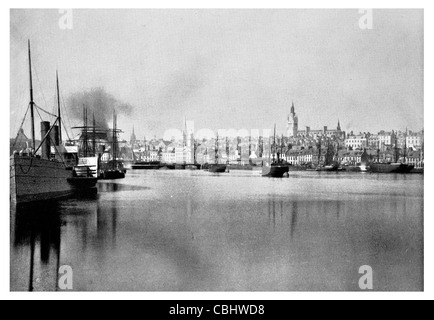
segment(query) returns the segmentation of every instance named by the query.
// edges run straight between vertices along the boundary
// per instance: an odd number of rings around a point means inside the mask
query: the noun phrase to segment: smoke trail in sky
[[[77,92],[70,95],[67,100],[67,104],[68,108],[71,112],[72,117],[77,120],[83,120],[83,108],[86,107],[88,111],[89,124],[92,119],[93,113],[94,115],[98,126],[102,129],[108,129],[113,117],[113,112],[115,109],[118,114],[122,114],[127,116],[131,114],[133,108],[130,104],[119,101],[112,95],[108,93],[102,88],[94,88],[88,91]]]

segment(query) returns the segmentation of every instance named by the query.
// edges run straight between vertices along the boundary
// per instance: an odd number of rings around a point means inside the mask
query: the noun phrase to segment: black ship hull
[[[230,170],[240,170],[251,171],[253,170],[253,166],[249,164],[247,165],[241,165],[235,164],[237,165],[229,165],[228,168]]]
[[[102,173],[100,179],[103,180],[112,180],[121,179],[125,178],[125,172],[120,170],[107,170]]]
[[[63,163],[34,157],[12,157],[10,163],[10,191],[11,203],[16,204],[63,199],[72,196],[77,193],[85,193],[89,190],[95,188],[98,179],[91,177],[73,177],[73,170],[67,170]]]
[[[210,165],[208,170],[210,171],[208,172],[217,173],[222,173],[226,172],[227,166],[225,165]]]
[[[289,166],[287,165],[273,165],[269,167],[268,166],[264,166],[262,169],[262,176],[265,177],[282,178],[285,174],[289,172]]]
[[[372,163],[370,166],[370,172],[375,173],[394,173],[405,174],[409,173],[414,169],[413,165],[402,164],[398,163],[389,164],[377,163]]]
[[[158,162],[136,162],[132,164],[131,168],[134,170],[158,170],[163,166]]]
[[[416,174],[424,174],[424,168],[415,168],[409,173]]]

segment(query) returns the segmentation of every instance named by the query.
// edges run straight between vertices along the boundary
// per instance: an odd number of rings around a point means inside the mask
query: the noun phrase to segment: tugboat
[[[278,156],[277,162],[275,158],[276,144],[276,126],[275,124],[274,131],[274,135],[273,144],[271,148],[270,149],[270,165],[264,165],[262,168],[262,176],[265,177],[283,178],[285,174],[289,173],[289,166],[288,164],[284,164],[281,162],[279,158],[279,153]],[[271,153],[273,153],[273,158],[271,162],[271,159]]]
[[[62,149],[60,100],[58,76],[56,77],[57,85],[57,92],[58,114],[52,126],[48,121],[41,122],[41,143],[36,147],[34,110],[37,108],[43,110],[35,104],[33,97],[32,68],[30,40],[28,46],[29,75],[30,81],[30,102],[28,108],[21,125],[20,132],[22,128],[28,111],[30,111],[31,121],[31,131],[32,143],[30,149],[19,152],[14,152],[10,159],[10,196],[11,204],[17,204],[28,203],[37,201],[54,200],[70,196],[79,191],[95,190],[96,180],[92,177],[76,177],[72,168],[67,166],[64,160],[64,153]],[[55,152],[54,158],[51,153],[51,146],[53,145]],[[41,151],[39,155],[37,151]]]
[[[219,151],[219,145],[218,147],[219,138],[218,133],[216,138],[215,153],[215,164],[210,164],[208,168],[208,171],[214,173],[225,173],[227,168],[227,165],[219,164],[219,159],[218,155]]]

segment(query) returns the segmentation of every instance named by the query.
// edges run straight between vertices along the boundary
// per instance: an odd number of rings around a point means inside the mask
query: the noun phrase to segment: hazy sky
[[[160,136],[169,128],[182,128],[185,118],[195,121],[196,129],[256,129],[271,128],[275,122],[280,132],[286,128],[286,117],[294,100],[301,127],[321,128],[325,125],[335,128],[339,118],[344,130],[376,132],[380,130],[405,129],[423,129],[423,10],[374,10],[372,31],[359,28],[360,11],[353,10],[73,10],[73,30],[62,30],[59,26],[60,13],[56,10],[11,10],[11,135],[15,135],[29,101],[28,84],[27,39],[31,39],[33,51],[35,102],[49,110],[53,110],[55,94],[55,69],[59,69],[62,95],[66,99],[70,93],[102,87],[120,101],[134,106],[130,116],[119,115],[119,124],[128,139],[134,124],[138,138]],[[71,125],[80,123],[71,119]]]

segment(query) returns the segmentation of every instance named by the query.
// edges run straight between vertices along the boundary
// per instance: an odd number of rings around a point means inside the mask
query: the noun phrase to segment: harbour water
[[[295,172],[285,179],[262,178],[257,172],[237,172],[218,174],[200,171],[129,171],[123,180],[98,182],[99,194],[92,198],[71,199],[45,205],[11,209],[11,291],[56,291],[59,267],[65,265],[73,269],[73,291],[330,291],[359,291],[359,267],[366,265],[371,266],[374,273],[374,291],[423,290],[423,175],[387,175],[348,173]]]

